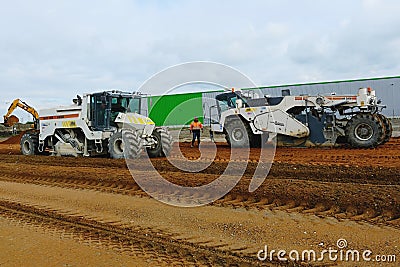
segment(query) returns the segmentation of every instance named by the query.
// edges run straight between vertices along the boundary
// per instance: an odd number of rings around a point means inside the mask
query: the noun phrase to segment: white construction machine
[[[59,156],[108,156],[112,158],[138,158],[144,147],[150,157],[160,157],[168,155],[172,146],[172,139],[166,127],[156,127],[151,119],[141,113],[141,106],[142,96],[138,94],[126,93],[118,91],[105,91],[100,93],[86,94],[73,100],[74,104],[70,106],[39,110],[39,118],[38,129],[26,133],[21,140],[21,152],[25,155],[41,154],[46,153]]]
[[[241,91],[234,91],[220,94],[216,96],[216,105],[211,107],[209,113],[216,115],[211,120],[211,132],[225,134],[226,141],[233,147],[242,147],[246,146],[259,147],[265,142],[269,133],[278,133],[278,145],[294,146],[317,145],[334,145],[338,143],[346,143],[355,148],[373,148],[386,142],[391,138],[392,128],[390,120],[380,113],[385,106],[381,105],[374,92],[371,88],[360,88],[357,95],[321,95],[311,96],[305,95],[291,96],[289,90],[284,90],[281,97],[252,98],[244,96]]]

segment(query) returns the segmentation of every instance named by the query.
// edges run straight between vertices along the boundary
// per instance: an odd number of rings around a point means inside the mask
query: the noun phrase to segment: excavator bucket
[[[7,127],[11,127],[17,123],[19,123],[19,118],[14,115],[11,115],[11,116],[7,118],[8,119],[4,121],[4,125]]]

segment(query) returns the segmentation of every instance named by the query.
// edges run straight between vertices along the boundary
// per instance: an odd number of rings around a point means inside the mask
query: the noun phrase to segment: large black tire
[[[255,134],[249,133],[249,137],[250,145],[252,148],[260,148],[262,145],[262,136],[258,134]]]
[[[142,140],[137,131],[133,130],[129,130],[125,129],[126,130],[119,131],[113,134],[109,139],[108,146],[108,150],[110,157],[115,159],[128,158],[137,158],[139,157],[143,147]]]
[[[228,135],[229,140],[231,147],[237,148],[238,147],[250,147],[249,138],[248,132],[244,123],[239,119],[233,119],[235,120],[230,120],[225,123],[226,134]]]
[[[22,137],[20,143],[20,148],[21,154],[26,155],[35,155],[39,154],[38,151],[38,134],[36,133],[25,133]]]
[[[383,120],[384,119],[380,117],[379,114],[375,114],[374,116],[376,116],[378,118],[380,125],[382,129],[382,134],[378,142],[378,146],[384,143],[385,139],[386,126]]]
[[[267,142],[269,137],[269,133],[255,134],[252,133],[250,129],[249,135],[250,141],[250,146],[253,148],[261,148],[265,146]]]
[[[122,131],[117,131],[119,132],[115,132],[109,139],[108,146],[108,151],[110,155],[111,158],[118,159],[124,158],[124,143],[122,137]]]
[[[358,148],[372,148],[378,146],[381,139],[384,134],[382,125],[378,116],[367,113],[359,113],[351,118],[346,127],[346,135],[348,143],[353,147]]]
[[[258,134],[254,134],[249,124],[245,124],[246,129],[249,137],[250,147],[253,148],[260,148],[263,146],[263,142],[267,142],[265,141],[268,140],[268,133]]]
[[[229,136],[228,134],[225,134],[225,139],[229,146],[231,145],[230,141]]]
[[[161,128],[155,128],[152,134],[152,137],[156,143],[155,147],[153,148],[147,148],[147,152],[149,157],[151,158],[160,157],[164,157],[169,155],[172,148],[172,144],[173,142],[172,137],[168,131],[167,129]]]
[[[380,118],[384,126],[384,134],[382,139],[380,143],[380,144],[384,144],[389,141],[392,135],[393,128],[391,122],[387,117],[382,114],[380,114],[376,115]]]
[[[124,143],[124,155],[126,159],[135,159],[140,157],[141,153],[143,150],[143,141],[141,137],[138,132],[139,131],[133,130],[123,130],[122,133],[122,139]]]

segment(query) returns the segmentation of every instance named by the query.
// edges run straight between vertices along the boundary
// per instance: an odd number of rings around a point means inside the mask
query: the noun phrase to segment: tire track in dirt
[[[355,149],[344,146],[332,147],[321,147],[299,148],[280,147],[276,148],[274,159],[274,162],[283,162],[297,164],[322,165],[325,166],[341,166],[364,167],[368,166],[379,167],[385,167],[400,168],[400,138],[392,138],[386,144],[373,149]],[[223,161],[230,158],[231,151],[229,146],[225,143],[217,143],[217,152],[216,161]],[[180,143],[179,146],[184,156],[195,159],[199,158],[200,154],[199,150],[190,148],[190,143]],[[250,158],[249,156],[250,161],[259,159],[260,149],[251,149]],[[179,149],[175,146],[172,152],[174,153]]]
[[[176,238],[168,234],[153,231],[147,228],[146,229],[126,227],[117,223],[104,223],[77,215],[73,216],[60,213],[56,210],[49,210],[14,202],[0,201],[0,216],[4,217],[15,223],[25,226],[31,226],[39,228],[50,234],[54,234],[73,239],[94,246],[103,247],[133,256],[138,255],[151,259],[160,259],[160,265],[167,266],[173,264],[178,264],[200,266],[301,266],[292,262],[285,264],[281,262],[275,262],[262,263],[255,258],[254,255],[247,255],[238,251],[228,251],[208,245],[203,245]]]
[[[400,183],[398,168],[386,167],[358,166],[324,166],[304,164],[296,164],[281,162],[274,162],[270,171],[268,177],[273,178],[279,177],[279,179],[296,179],[326,182],[354,183],[367,184],[378,184],[395,185]],[[127,180],[132,180],[128,172],[125,160],[116,160],[97,158],[66,158],[35,156],[30,157],[11,155],[0,155],[0,167],[3,171],[6,165],[21,172],[22,166],[31,165],[24,170],[27,174],[32,172],[36,168],[45,166],[47,168],[61,168],[70,172],[76,170],[84,171],[85,168],[97,171],[88,176],[95,176],[97,172],[106,169],[109,175],[113,176],[114,173],[120,173],[124,169],[124,179],[128,176]],[[187,173],[175,167],[169,161],[157,159],[152,161],[154,168],[161,172],[182,173]],[[228,162],[214,162],[206,169],[200,172],[202,174],[221,175],[227,167]],[[243,177],[252,177],[255,169],[259,163],[249,162]],[[147,164],[137,170],[147,170]],[[189,161],[184,163],[188,165],[193,164]],[[185,179],[182,183],[191,182]],[[56,175],[66,175],[61,172]]]
[[[393,139],[388,143],[376,149],[349,149],[345,147],[328,149],[316,148],[301,149],[297,148],[278,148],[276,159],[264,184],[253,193],[248,193],[248,184],[257,165],[258,150],[253,150],[247,163],[247,168],[239,184],[226,196],[213,204],[234,207],[265,208],[312,213],[322,216],[330,216],[351,218],[355,220],[367,220],[373,223],[389,222],[396,225],[400,214],[400,180],[398,172],[400,160],[400,139]],[[102,158],[61,158],[57,157],[9,155],[0,154],[0,180],[82,189],[94,190],[120,194],[147,196],[135,183],[127,169],[125,161]],[[183,186],[197,186],[211,182],[219,176],[226,168],[231,151],[226,145],[218,145],[217,159],[206,170],[189,175],[173,166],[164,158],[152,159],[153,166],[168,180]],[[194,160],[200,155],[198,150],[189,148],[187,143],[180,143],[184,156]],[[166,197],[174,192],[165,191],[161,193]],[[145,171],[147,166],[142,166]],[[385,164],[379,165],[381,161]]]
[[[398,201],[400,185],[360,184],[347,183],[346,186],[336,182],[321,182],[283,177],[268,178],[261,188],[253,193],[247,191],[251,177],[243,177],[237,186],[226,196],[212,204],[220,206],[265,209],[275,209],[316,214],[320,216],[332,216],[338,218],[349,218],[355,220],[363,220],[372,223],[383,223],[397,227],[400,210]],[[7,181],[86,190],[93,190],[110,193],[148,197],[133,180],[126,169],[116,169],[111,172],[108,168],[75,167],[74,171],[65,170],[61,173],[58,166],[37,166],[32,170],[28,171],[28,166],[21,166],[17,171],[13,165],[3,164],[3,171],[0,180]],[[192,174],[190,181],[184,180],[186,186],[195,186],[206,183],[216,178],[216,175]],[[187,176],[181,172],[164,172],[163,175],[169,180],[176,183],[182,183],[182,178]],[[165,189],[158,194],[166,199],[175,193]],[[156,186],[154,191],[159,190]]]

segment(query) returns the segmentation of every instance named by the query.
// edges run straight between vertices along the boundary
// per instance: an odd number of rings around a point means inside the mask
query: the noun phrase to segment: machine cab
[[[247,99],[240,94],[240,92],[229,92],[227,93],[223,93],[216,96],[216,105],[210,107],[210,111],[209,111],[212,124],[213,123],[214,123],[218,124],[222,113],[227,110],[237,108],[237,101],[239,100],[241,104],[241,107],[250,107],[247,103]]]
[[[108,130],[112,127],[116,127],[115,120],[119,113],[136,113],[140,114],[141,100],[141,96],[136,96],[130,93],[124,93],[116,91],[109,92],[95,93],[90,96],[90,119],[92,122],[92,127],[96,130]]]

